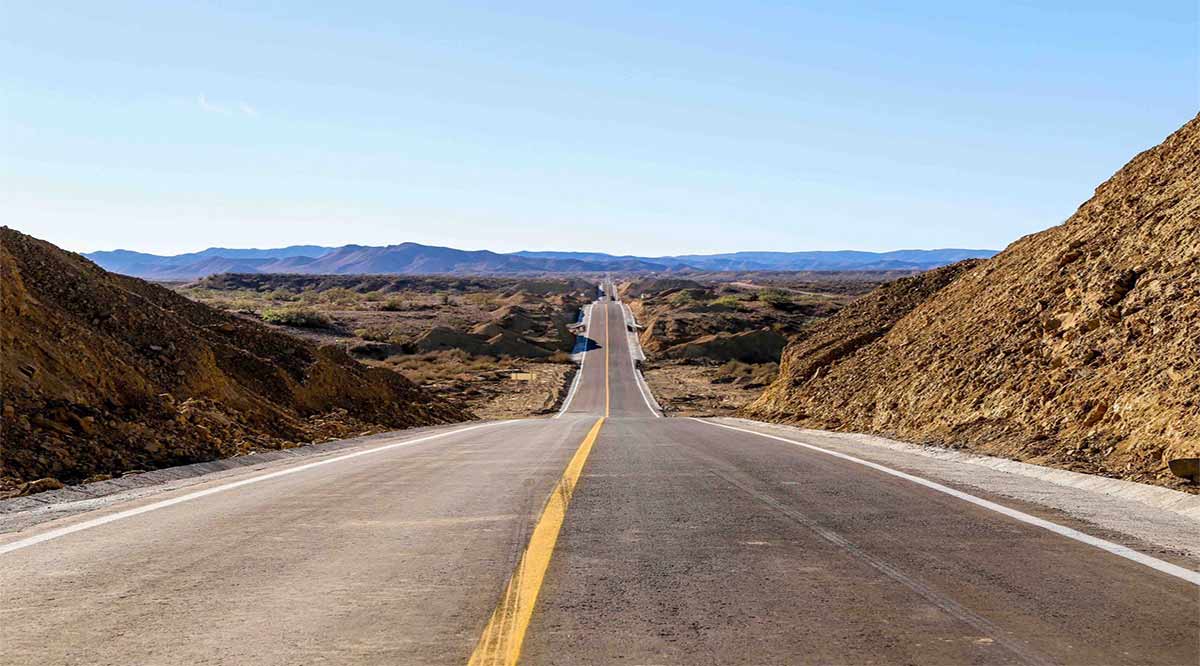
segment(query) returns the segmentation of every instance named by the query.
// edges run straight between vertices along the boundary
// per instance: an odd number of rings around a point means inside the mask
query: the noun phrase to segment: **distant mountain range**
[[[381,274],[512,274],[606,272],[725,271],[793,271],[926,270],[965,259],[994,256],[995,251],[962,249],[904,250],[880,253],[856,251],[761,252],[655,257],[620,256],[583,252],[519,252],[506,254],[403,243],[386,246],[347,245],[339,247],[297,246],[269,249],[210,248],[204,251],[171,256],[163,256],[124,250],[94,252],[83,255],[109,271],[154,280],[189,280],[220,273]]]

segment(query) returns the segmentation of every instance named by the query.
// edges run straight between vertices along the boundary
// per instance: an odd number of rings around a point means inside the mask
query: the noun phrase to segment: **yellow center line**
[[[515,665],[518,661],[522,645],[568,506],[584,465],[605,420],[602,416],[593,426],[575,453],[543,509],[526,548],[499,604],[490,619],[469,661],[470,666],[497,665]]]

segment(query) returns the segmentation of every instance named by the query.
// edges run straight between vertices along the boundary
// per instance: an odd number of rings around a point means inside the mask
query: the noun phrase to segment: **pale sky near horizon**
[[[210,247],[422,243],[501,251],[552,249],[657,255],[746,250],[1001,248],[1018,237],[1059,223],[1131,156],[1156,144],[1200,111],[1197,2],[670,2],[652,3],[154,2],[2,3],[0,13],[0,222],[76,251],[121,248],[172,254]]]

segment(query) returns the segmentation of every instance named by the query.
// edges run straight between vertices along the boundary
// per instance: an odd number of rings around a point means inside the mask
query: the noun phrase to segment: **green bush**
[[[321,292],[321,298],[324,302],[333,304],[344,305],[354,304],[359,301],[360,295],[349,289],[341,287],[335,287]]]
[[[283,289],[275,289],[267,294],[267,297],[274,301],[293,302],[299,300],[299,296],[289,290]]]
[[[733,295],[725,295],[713,300],[709,305],[720,308],[739,309],[741,306],[741,302],[739,298]]]
[[[406,309],[406,304],[401,298],[390,298],[381,305],[379,307],[380,310],[392,312],[403,311]]]
[[[673,305],[679,307],[690,305],[696,302],[696,300],[692,293],[686,290],[682,290],[673,294],[669,297],[669,302]]]
[[[284,308],[270,308],[263,311],[261,317],[264,322],[280,325],[304,328],[320,328],[330,326],[331,320],[326,315],[311,309],[299,307],[286,307]]]
[[[759,300],[770,305],[775,306],[786,305],[792,303],[792,299],[791,295],[784,291],[773,289],[760,291],[758,295]]]

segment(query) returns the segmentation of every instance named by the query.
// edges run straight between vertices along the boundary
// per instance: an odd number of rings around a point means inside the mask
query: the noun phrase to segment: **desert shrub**
[[[741,301],[737,296],[731,295],[725,295],[713,300],[709,305],[717,308],[740,309],[741,305]]]
[[[477,375],[502,369],[502,362],[487,356],[473,356],[459,349],[430,352],[401,357],[393,357],[392,366],[414,382],[423,383],[456,379],[471,382]]]
[[[327,290],[321,293],[321,300],[328,303],[343,305],[356,303],[359,299],[359,294],[343,287],[336,287]]]
[[[267,294],[267,297],[274,301],[291,302],[299,301],[299,296],[290,290],[282,289],[275,289]]]
[[[329,317],[312,309],[300,307],[285,307],[283,308],[269,308],[263,311],[261,317],[264,322],[280,325],[307,328],[315,328],[328,327],[331,323]]]
[[[684,306],[693,304],[697,301],[689,291],[683,290],[685,291],[680,291],[673,294],[669,297],[669,302],[675,306]]]
[[[392,312],[407,310],[406,304],[401,298],[390,298],[378,307],[380,310]]]
[[[782,306],[792,304],[792,298],[790,294],[781,290],[773,289],[759,291],[758,296],[759,300],[772,306]]]
[[[356,329],[354,333],[355,336],[367,341],[376,342],[399,343],[401,338],[394,327],[368,327]]]

